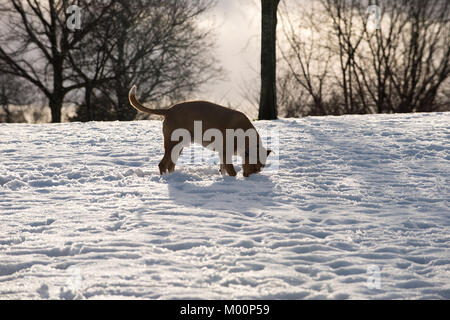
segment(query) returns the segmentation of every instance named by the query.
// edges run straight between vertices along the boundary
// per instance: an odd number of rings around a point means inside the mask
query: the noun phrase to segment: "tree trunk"
[[[93,87],[91,83],[89,82],[87,82],[85,88],[85,99],[86,117],[86,121],[92,121],[94,120],[94,116],[92,108],[91,97],[93,89]]]
[[[54,57],[53,64],[53,92],[50,97],[49,105],[51,110],[52,119],[51,120],[52,123],[59,123],[62,121],[61,116],[62,107],[65,95],[63,84],[63,67],[64,59],[62,55],[54,48],[52,48]]]
[[[55,96],[49,102],[49,106],[51,110],[51,122],[54,123],[60,123],[61,121],[61,117],[62,113],[61,113],[63,102],[63,97]]]
[[[3,84],[1,88],[0,95],[0,104],[5,114],[5,121],[6,123],[10,123],[11,121],[11,113],[9,107],[9,101],[7,92],[5,86],[5,84]]]
[[[132,85],[128,85],[130,82],[128,78],[126,65],[127,57],[126,51],[129,34],[126,33],[130,26],[128,18],[124,16],[121,16],[121,20],[123,27],[122,31],[118,39],[117,46],[117,60],[115,68],[115,78],[116,76],[115,92],[117,97],[116,114],[117,120],[122,121],[129,121],[134,120],[137,113],[135,109],[130,107],[128,99],[128,91],[131,86]]]
[[[126,88],[120,85],[119,84],[116,88],[117,102],[117,106],[116,112],[117,116],[117,120],[122,121],[130,121],[134,120],[137,114],[136,110],[130,107],[128,99],[128,88]]]
[[[258,120],[270,120],[277,119],[276,83],[276,39],[277,17],[277,10],[280,0],[261,0],[262,4],[261,57],[261,80],[260,103]]]

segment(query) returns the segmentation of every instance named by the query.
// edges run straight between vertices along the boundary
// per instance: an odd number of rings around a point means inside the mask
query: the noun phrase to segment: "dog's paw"
[[[234,172],[228,172],[229,176],[234,177],[238,176],[237,175],[236,171],[232,171]]]

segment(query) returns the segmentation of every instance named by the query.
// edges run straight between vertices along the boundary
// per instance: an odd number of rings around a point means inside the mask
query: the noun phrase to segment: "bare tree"
[[[22,111],[20,110],[10,108],[13,106],[18,106],[27,104],[31,102],[33,97],[33,91],[30,85],[25,85],[21,84],[21,80],[16,77],[11,76],[6,74],[0,74],[0,122],[4,122],[8,123],[15,122],[25,122],[25,117]]]
[[[111,54],[109,49],[111,46],[111,39],[114,35],[115,27],[111,23],[115,13],[114,4],[97,1],[90,4],[89,10],[83,10],[83,21],[97,21],[95,28],[91,28],[84,38],[80,41],[78,45],[71,50],[67,52],[67,64],[70,71],[68,78],[75,83],[83,83],[84,95],[81,103],[75,99],[80,106],[74,119],[81,121],[105,120],[102,106],[93,106],[94,90],[103,84],[114,79],[114,76],[109,67]],[[103,11],[105,4],[108,10],[100,17],[96,20],[97,12]]]
[[[268,120],[277,119],[278,115],[277,108],[276,91],[276,40],[277,18],[277,11],[280,0],[261,0],[262,10],[261,50],[261,82],[260,101],[259,114],[258,118],[261,120]]]
[[[153,102],[164,100],[179,100],[192,93],[204,83],[218,79],[221,71],[213,54],[214,44],[211,29],[201,29],[197,22],[198,18],[205,14],[216,3],[211,0],[190,1],[186,0],[151,1],[136,1],[132,2],[120,0],[114,8],[114,15],[109,22],[113,27],[109,37],[109,44],[104,48],[108,53],[107,73],[111,74],[113,79],[100,86],[104,96],[109,99],[109,103],[117,120],[130,120],[135,118],[137,112],[129,106],[127,95],[132,85],[136,84],[140,90],[139,94],[144,101]]]
[[[280,45],[280,50],[286,69],[280,76],[278,91],[283,105],[290,117],[295,114],[302,115],[327,115],[330,111],[326,106],[326,95],[328,95],[332,84],[330,80],[331,73],[330,70],[333,54],[320,38],[325,35],[321,30],[323,17],[318,13],[314,4],[309,4],[303,8],[295,7],[299,18],[298,21],[294,21],[290,12],[291,8],[284,3],[280,12],[283,23],[283,33],[286,45],[284,46]],[[289,88],[292,92],[287,95],[284,91]]]
[[[83,83],[74,83],[70,81],[68,69],[66,63],[68,52],[77,46],[107,11],[113,0],[107,1],[108,4],[103,6],[102,10],[96,13],[94,20],[84,22],[84,27],[73,32],[67,27],[67,9],[71,3],[67,0],[50,0],[46,1],[24,0],[0,0],[0,11],[2,15],[2,23],[5,27],[0,35],[0,72],[10,74],[21,78],[37,87],[48,99],[53,122],[60,122],[62,105],[66,94],[75,89],[83,87]],[[88,10],[93,1],[77,1],[83,10]]]
[[[342,113],[367,113],[367,106],[364,99],[365,95],[357,73],[355,63],[358,55],[357,55],[363,44],[364,32],[367,23],[361,17],[361,12],[366,12],[366,9],[361,1],[357,0],[321,0],[326,13],[331,21],[331,36],[329,43],[330,50],[334,51],[338,58],[339,62],[339,71],[337,79],[341,88],[344,104]],[[357,97],[361,98],[358,101]]]
[[[437,0],[427,1],[417,1],[406,0],[384,3],[382,29],[371,31],[365,28],[365,42],[370,59],[360,58],[355,64],[359,76],[363,81],[367,99],[370,103],[370,110],[374,112],[418,112],[439,110],[440,106],[436,101],[440,89],[449,76],[450,50],[448,43],[450,39],[450,4],[446,1]]]
[[[92,1],[75,1],[82,16],[82,27],[71,31],[67,24],[71,16],[67,9],[73,3],[66,0],[0,0],[1,23],[5,25],[0,35],[0,71],[21,78],[37,87],[48,98],[53,122],[61,122],[61,108],[69,92],[84,88],[83,107],[81,111],[84,120],[95,119],[100,114],[93,109],[106,102],[104,110],[115,114],[113,119],[132,120],[136,113],[128,106],[127,93],[132,84],[139,84],[143,100],[175,99],[191,93],[204,83],[216,78],[220,71],[211,52],[213,47],[212,31],[200,28],[196,20],[215,4],[214,0],[202,0],[194,2],[185,0],[138,0],[131,2],[123,0]],[[92,97],[97,105],[92,105]]]
[[[450,74],[450,2],[443,0],[430,0],[426,1],[405,1],[403,6],[398,8],[404,14],[400,15],[401,19],[397,23],[406,26],[397,48],[400,52],[399,59],[395,60],[396,64],[389,67],[389,74],[395,96],[398,100],[396,104],[396,112],[423,112],[436,111],[436,99],[439,89]]]
[[[323,106],[321,114],[370,113],[411,112],[438,111],[450,104],[443,92],[450,75],[450,2],[443,0],[411,0],[371,2],[382,5],[380,28],[373,30],[369,27],[368,2],[353,0],[313,0],[315,19],[309,19],[312,28],[321,28],[314,33],[320,35],[320,45],[315,44],[315,38],[305,38],[297,24],[293,27],[288,15],[284,16],[284,32],[289,45],[289,51],[282,51],[290,72],[302,90],[307,92],[313,104]],[[321,88],[333,93],[324,99]],[[319,62],[312,67],[311,61]]]

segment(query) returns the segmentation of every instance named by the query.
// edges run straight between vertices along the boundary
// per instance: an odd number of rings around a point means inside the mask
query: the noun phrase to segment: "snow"
[[[0,124],[0,299],[190,299],[450,299],[450,191],[450,113],[316,117],[255,123],[258,129],[279,132],[279,149],[269,160],[272,168],[245,180],[240,170],[236,178],[222,176],[213,162],[189,164],[190,151],[186,149],[174,174],[161,177],[157,166],[162,157],[161,121],[36,125],[18,124]],[[191,151],[203,150],[196,146]]]

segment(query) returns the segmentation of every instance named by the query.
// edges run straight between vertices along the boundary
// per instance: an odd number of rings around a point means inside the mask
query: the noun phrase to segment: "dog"
[[[257,131],[249,119],[241,112],[234,110],[206,101],[189,101],[176,104],[167,109],[151,109],[144,106],[136,96],[136,85],[129,90],[129,101],[132,107],[141,112],[149,114],[163,116],[164,157],[159,164],[160,174],[171,173],[175,170],[176,161],[186,144],[180,146],[180,140],[174,139],[175,130],[182,130],[189,133],[190,139],[187,144],[198,143],[205,147],[211,146],[211,140],[205,139],[205,135],[210,129],[222,135],[222,141],[218,140],[216,134],[214,141],[216,145],[215,151],[219,151],[220,165],[220,173],[235,177],[237,174],[232,162],[232,155],[239,155],[242,159],[243,176],[248,177],[253,174],[258,173],[265,167],[267,158],[272,152],[264,147]],[[201,124],[201,140],[191,138],[196,136],[196,122]],[[256,139],[251,139],[249,134],[242,139],[235,132],[253,133]],[[232,137],[229,132],[234,132]]]

